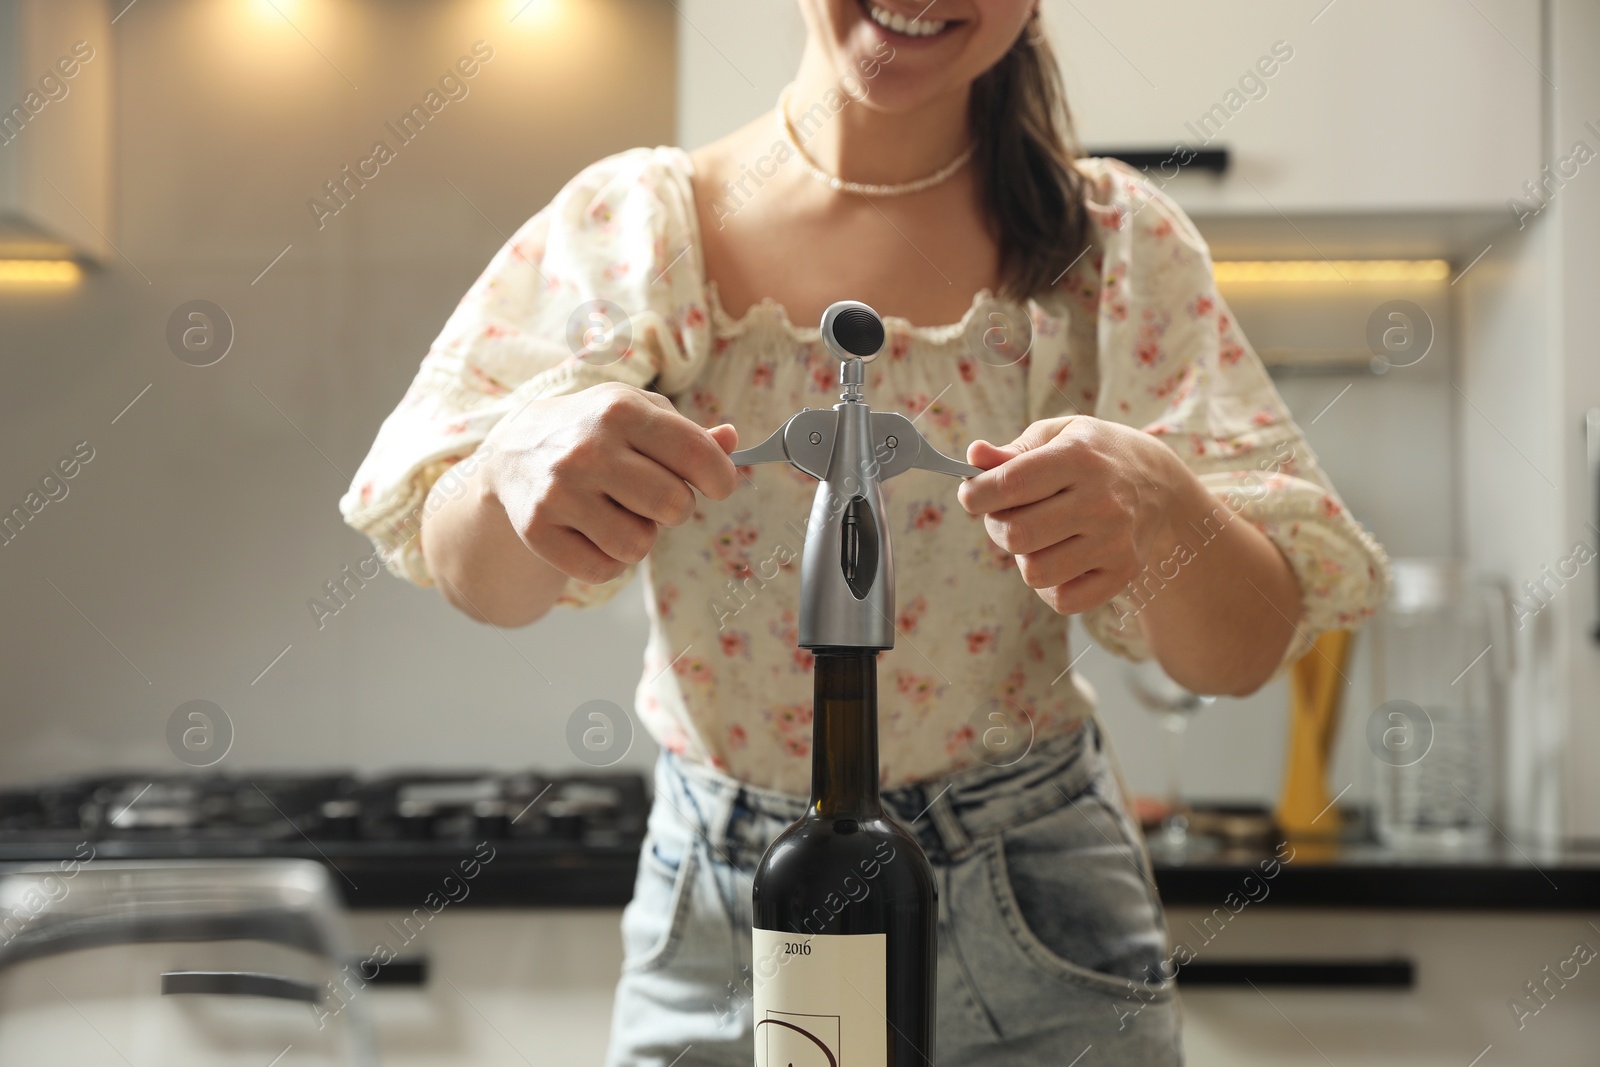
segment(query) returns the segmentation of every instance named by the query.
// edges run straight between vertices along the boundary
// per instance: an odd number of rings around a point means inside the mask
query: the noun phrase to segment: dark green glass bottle
[[[812,789],[808,812],[776,838],[756,870],[754,884],[755,1065],[762,1067],[932,1067],[934,1057],[937,892],[932,869],[917,841],[886,813],[880,801],[875,650],[815,649]]]

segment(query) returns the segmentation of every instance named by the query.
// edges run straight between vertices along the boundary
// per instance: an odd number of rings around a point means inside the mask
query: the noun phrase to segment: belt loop
[[[708,814],[708,841],[714,845],[725,862],[730,865],[734,864],[729,833],[738,792],[737,786],[716,788],[711,791],[711,805]]]
[[[949,797],[951,785],[944,787],[929,805],[928,813],[945,849],[953,861],[962,858],[972,850],[972,841],[961,824]]]

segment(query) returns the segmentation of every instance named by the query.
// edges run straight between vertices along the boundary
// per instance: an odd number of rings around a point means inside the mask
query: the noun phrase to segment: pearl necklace
[[[864,196],[893,197],[915,193],[945,182],[971,160],[974,149],[971,145],[956,158],[932,174],[906,183],[890,184],[864,183],[845,180],[824,170],[809,155],[799,143],[787,115],[787,105],[792,84],[781,91],[777,102],[776,115],[782,138],[815,178],[827,184],[836,191]]]

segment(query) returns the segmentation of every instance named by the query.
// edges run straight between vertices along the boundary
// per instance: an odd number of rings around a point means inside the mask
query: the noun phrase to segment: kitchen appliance
[[[1457,561],[1431,559],[1399,559],[1391,562],[1392,592],[1374,622],[1374,710],[1367,721],[1367,744],[1373,756],[1376,833],[1384,843],[1399,846],[1466,846],[1486,844],[1493,836],[1501,794],[1500,760],[1505,749],[1504,719],[1508,677],[1515,667],[1511,598],[1503,582],[1471,574]]]
[[[72,900],[89,901],[90,876],[115,877],[118,908],[100,909],[93,919],[108,941],[0,967],[0,1064],[133,1062],[271,1065],[362,1063],[354,1029],[365,1012],[386,1059],[418,1064],[487,1061],[505,1052],[497,1030],[457,1018],[500,1001],[526,1026],[581,1029],[540,1046],[575,1063],[600,1056],[615,970],[607,961],[618,910],[630,899],[649,802],[645,781],[636,773],[467,769],[364,777],[348,773],[108,774],[0,790],[0,887],[19,869],[34,881],[54,870]],[[354,937],[323,936],[316,952],[310,931],[334,929],[333,919],[287,918],[280,907],[263,938],[194,939],[217,928],[218,912],[238,929],[224,902],[262,896],[261,864],[294,873],[279,895],[309,899],[308,885],[319,884]],[[196,912],[184,938],[139,935],[151,912],[152,878],[164,897]],[[20,929],[14,908],[0,912],[0,943]],[[549,961],[581,942],[584,963],[558,967]],[[546,996],[558,968],[563,991],[553,1002]],[[243,909],[256,918],[273,913],[271,903]],[[532,1048],[513,1026],[498,1022],[514,1041]],[[0,888],[0,901],[27,895]]]
[[[120,774],[57,781],[31,787],[0,790],[0,859],[25,856],[29,844],[44,845],[67,840],[94,842],[101,855],[164,856],[228,857],[272,852],[275,844],[315,842],[339,852],[338,843],[447,842],[469,840],[543,841],[606,846],[641,840],[646,801],[643,779],[633,773],[549,776],[532,771],[508,774],[471,771],[452,773],[433,771],[363,779],[351,774],[160,775]]]
[[[75,1063],[108,1062],[108,1051],[125,1061],[213,1067],[257,1067],[293,1053],[293,1064],[376,1066],[376,1050],[361,978],[350,973],[351,944],[330,874],[321,865],[303,860],[203,861],[109,861],[90,858],[29,867],[0,876],[0,1063],[54,1062]]]
[[[840,363],[841,402],[828,411],[805,409],[758,446],[731,454],[736,465],[784,461],[818,480],[802,555],[798,645],[814,651],[813,775],[809,811],[776,838],[756,868],[752,892],[755,1056],[757,1067],[813,1062],[910,1065],[934,1062],[937,895],[931,867],[915,837],[887,816],[878,793],[876,653],[894,647],[894,569],[889,525],[886,521],[880,483],[914,467],[969,478],[981,470],[938,453],[903,414],[871,411],[862,393],[866,367],[885,343],[885,331],[877,312],[857,301],[831,304],[820,322],[823,344]]]
[[[467,857],[492,854],[491,874],[472,883],[475,901],[506,906],[594,906],[626,903],[649,807],[645,782],[637,773],[591,772],[569,775],[466,770],[392,774],[370,779],[348,774],[261,774],[103,775],[0,790],[0,864],[55,861],[91,854],[98,859],[228,859],[274,857],[317,860],[340,874],[333,884],[350,907],[411,907],[438,888],[440,874]]]

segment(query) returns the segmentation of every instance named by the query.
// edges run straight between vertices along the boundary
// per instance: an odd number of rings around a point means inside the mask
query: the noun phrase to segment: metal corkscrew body
[[[876,357],[886,339],[881,317],[865,303],[844,300],[830,305],[822,316],[821,333],[825,348],[840,361],[841,402],[830,409],[803,409],[759,445],[730,454],[736,467],[783,460],[819,481],[807,526],[802,561],[797,645],[809,649],[828,647],[887,650],[895,646],[895,606],[893,555],[880,484],[914,467],[959,477],[975,477],[981,469],[948,457],[933,447],[903,414],[872,411],[862,392],[866,364]]]

